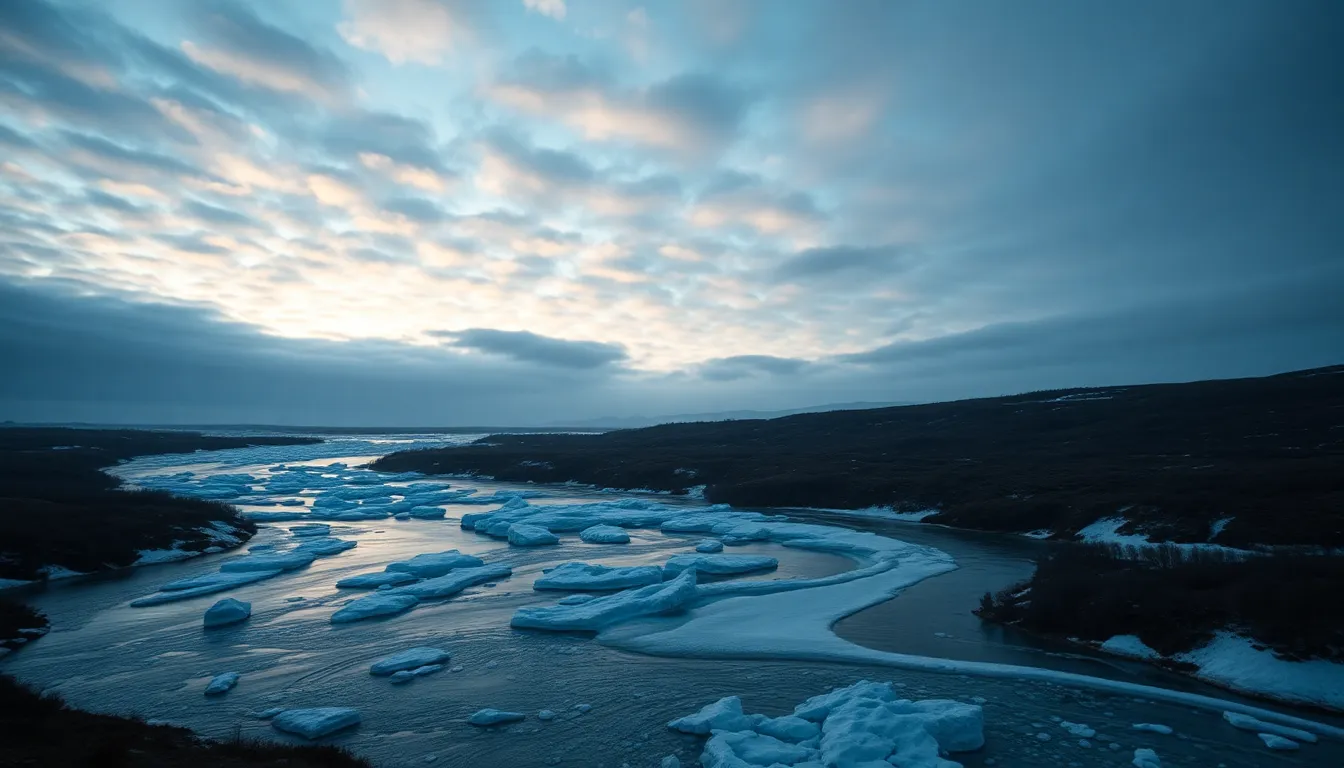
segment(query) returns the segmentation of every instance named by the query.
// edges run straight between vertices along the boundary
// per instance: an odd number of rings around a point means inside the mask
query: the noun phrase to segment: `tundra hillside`
[[[624,489],[643,488],[681,493],[701,485],[708,500],[747,507],[784,507],[938,509],[924,521],[976,529],[1017,532],[1048,531],[1053,538],[1067,538],[1100,518],[1125,517],[1121,533],[1141,531],[1153,541],[1210,541],[1232,546],[1291,545],[1344,546],[1344,365],[1259,378],[1037,392],[1013,396],[867,410],[795,415],[779,419],[672,424],[593,435],[494,435],[464,447],[394,453],[373,464],[378,470],[481,474],[508,481],[577,482]]]

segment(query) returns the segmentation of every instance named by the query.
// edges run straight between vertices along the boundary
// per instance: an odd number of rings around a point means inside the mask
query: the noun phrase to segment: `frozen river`
[[[331,521],[331,535],[359,545],[295,571],[217,594],[137,609],[129,604],[169,581],[217,572],[222,563],[248,555],[242,550],[35,587],[25,598],[52,618],[52,634],[3,662],[0,669],[38,686],[58,691],[76,706],[181,724],[213,737],[247,736],[286,739],[252,713],[272,707],[349,706],[362,711],[362,725],[329,738],[380,765],[655,766],[668,753],[693,766],[703,740],[667,730],[665,723],[726,695],[740,695],[749,711],[780,715],[805,698],[861,679],[894,680],[910,698],[984,700],[986,747],[954,758],[968,766],[1126,766],[1137,746],[1155,749],[1165,766],[1340,765],[1344,748],[1328,740],[1293,753],[1267,752],[1253,734],[1232,729],[1212,710],[1049,682],[900,669],[875,664],[807,659],[723,658],[722,650],[668,656],[621,650],[621,631],[611,637],[509,629],[510,617],[522,606],[553,604],[559,595],[531,589],[544,569],[566,561],[627,565],[660,565],[706,537],[632,528],[630,544],[587,544],[563,534],[559,545],[523,549],[460,527],[459,518],[500,506],[447,503],[445,519]],[[980,624],[970,613],[978,595],[1025,578],[1038,543],[913,525],[799,512],[790,518],[860,528],[950,554],[959,568],[919,581],[896,597],[838,622],[835,633],[866,648],[947,659],[1026,665],[1244,700],[1149,667],[1086,654]],[[454,549],[513,567],[513,575],[391,618],[332,625],[330,617],[345,602],[368,593],[335,589],[335,581],[423,553]],[[184,472],[254,476],[263,482],[276,462],[276,448],[136,461],[119,470],[134,483]],[[760,541],[729,548],[729,553],[777,557],[778,569],[731,579],[763,581],[827,577],[855,569],[852,557]],[[371,662],[407,647],[429,645],[449,650],[453,668],[398,687],[368,673]],[[540,490],[535,505],[609,503],[630,496],[579,488],[537,488],[449,478],[438,483],[487,495]],[[286,449],[288,466],[358,465],[399,444],[352,442]],[[251,602],[254,614],[245,623],[204,631],[203,610],[225,595]],[[526,712],[527,721],[485,731],[468,725],[465,718],[483,707]],[[290,522],[267,523],[248,546],[291,545]],[[243,674],[237,688],[222,697],[203,696],[209,678],[227,670]],[[1057,724],[1061,720],[1085,723],[1098,733],[1085,747]],[[701,512],[701,501],[646,495],[642,499]],[[1136,732],[1133,723],[1160,723],[1173,727],[1175,735]],[[254,511],[308,510],[274,506],[260,493],[267,506],[239,505]],[[308,506],[319,493],[285,493]],[[543,708],[560,713],[551,723],[534,717]],[[674,631],[687,617],[657,619]]]

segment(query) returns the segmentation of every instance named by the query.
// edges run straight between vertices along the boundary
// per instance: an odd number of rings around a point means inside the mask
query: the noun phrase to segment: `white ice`
[[[694,570],[706,575],[732,575],[772,569],[778,567],[778,560],[772,557],[755,555],[693,554],[685,554],[672,556],[663,567],[664,573],[671,577],[685,570]]]
[[[355,600],[334,613],[330,618],[332,624],[347,623],[373,618],[395,615],[409,610],[419,603],[419,599],[412,595],[402,594],[392,594],[388,592],[375,592],[375,593]]]
[[[1283,725],[1263,721],[1251,716],[1234,712],[1226,711],[1223,714],[1223,719],[1235,728],[1252,732],[1273,734],[1296,740],[1312,743],[1316,742],[1317,738],[1315,734],[1299,729]]]
[[[417,581],[418,577],[410,573],[395,571],[387,571],[360,574],[344,578],[337,581],[335,587],[343,589],[375,589],[384,585],[399,586]]]
[[[486,727],[496,725],[521,721],[525,719],[524,713],[502,711],[497,709],[485,708],[477,711],[468,719],[468,723],[475,726]]]
[[[1260,733],[1258,736],[1268,749],[1280,751],[1291,751],[1299,749],[1299,744],[1292,740],[1270,733]]]
[[[1162,768],[1160,758],[1154,750],[1147,748],[1136,748],[1131,763],[1136,768]]]
[[[358,725],[361,721],[361,715],[357,709],[340,707],[320,707],[301,709],[287,709],[274,716],[271,721],[273,727],[281,731],[298,735],[311,740],[320,738],[340,730]]]
[[[204,692],[206,696],[215,695],[220,695],[225,693],[232,689],[240,678],[240,674],[236,672],[227,672],[215,676],[207,685]]]
[[[538,546],[555,544],[559,543],[559,538],[545,528],[534,525],[517,523],[509,525],[507,532],[507,537],[509,544],[517,546]]]
[[[534,590],[589,590],[593,591],[616,590],[661,583],[663,579],[663,570],[656,566],[642,566],[616,567],[575,562],[566,562],[555,567],[534,582]]]
[[[408,649],[383,658],[379,660],[370,666],[370,674],[377,676],[387,676],[399,671],[414,669],[418,667],[446,662],[450,657],[449,652],[438,648],[422,646]]]
[[[385,570],[389,572],[401,572],[410,574],[418,578],[429,578],[442,576],[455,569],[474,567],[478,567],[484,564],[480,558],[462,553],[457,550],[450,550],[444,552],[419,554],[406,561],[395,561],[386,566]]]
[[[668,727],[691,734],[712,734],[699,759],[706,768],[748,768],[752,766],[826,766],[830,768],[864,768],[893,765],[905,768],[950,768],[959,764],[943,760],[939,753],[973,751],[983,746],[983,716],[980,706],[945,700],[912,701],[898,698],[890,683],[862,682],[812,698],[798,705],[792,715],[779,718],[745,714],[737,696],[716,701],[692,715],[671,721]]]
[[[695,569],[688,569],[672,581],[627,590],[577,604],[519,608],[510,620],[513,627],[560,631],[598,631],[638,617],[671,612],[683,608],[697,596]]]
[[[1141,639],[1134,635],[1117,635],[1110,638],[1101,644],[1100,649],[1113,654],[1137,659],[1150,660],[1163,658],[1160,653],[1143,643]]]
[[[1193,664],[1199,668],[1195,676],[1212,683],[1290,703],[1303,704],[1339,710],[1344,709],[1344,665],[1324,660],[1288,661],[1277,658],[1272,651],[1257,649],[1251,638],[1220,630],[1208,644],[1192,651],[1175,655],[1176,660]]]
[[[419,599],[440,599],[453,596],[469,587],[504,578],[512,575],[512,569],[505,565],[492,564],[475,567],[456,569],[442,576],[428,579],[384,592],[383,595],[400,596],[413,596]]]
[[[618,544],[629,543],[631,538],[628,532],[622,528],[610,525],[600,524],[585,529],[580,532],[580,539],[585,542],[599,544]]]
[[[231,598],[224,598],[211,606],[204,614],[204,626],[208,628],[229,625],[243,621],[251,616],[251,604]]]

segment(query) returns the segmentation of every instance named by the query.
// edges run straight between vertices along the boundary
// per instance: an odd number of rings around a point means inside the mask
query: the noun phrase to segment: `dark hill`
[[[1100,518],[1122,514],[1156,541],[1206,541],[1213,535],[1215,521],[1230,519],[1216,541],[1233,546],[1257,543],[1344,546],[1344,365],[1261,378],[1049,391],[1004,397],[866,410],[803,414],[778,419],[674,424],[595,435],[494,435],[464,447],[394,453],[373,464],[377,470],[483,474],[507,481],[580,482],[625,489],[642,488],[679,492],[703,484],[708,500],[742,506],[859,508],[884,504],[900,509],[940,509],[930,522],[988,530],[1073,532]]]
[[[180,541],[182,549],[201,549],[215,543],[198,529],[219,520],[249,535],[256,526],[240,517],[232,507],[218,503],[178,497],[163,492],[119,490],[120,481],[100,470],[134,456],[214,450],[255,445],[279,445],[321,442],[312,438],[272,437],[218,437],[189,432],[159,432],[102,429],[22,428],[0,428],[0,579],[35,579],[43,566],[56,565],[82,572],[128,565],[136,560],[138,550],[167,548]]]

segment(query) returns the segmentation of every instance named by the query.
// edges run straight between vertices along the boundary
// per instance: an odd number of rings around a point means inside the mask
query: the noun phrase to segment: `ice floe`
[[[226,693],[235,687],[240,677],[240,673],[234,672],[226,672],[216,676],[209,682],[204,691],[206,696],[221,695]]]
[[[409,560],[393,562],[387,565],[385,570],[389,572],[401,572],[410,574],[417,578],[429,578],[442,576],[455,569],[474,567],[478,567],[484,564],[480,558],[462,553],[455,549],[443,552],[418,554]]]
[[[1300,746],[1297,742],[1271,733],[1261,733],[1257,735],[1268,749],[1280,751],[1289,751],[1298,750]]]
[[[438,648],[421,646],[408,649],[383,658],[379,660],[370,666],[370,674],[377,676],[387,676],[399,671],[408,670],[428,665],[440,664],[449,660],[450,656],[449,652]]]
[[[209,628],[234,624],[245,620],[251,616],[251,604],[231,598],[226,598],[216,602],[205,612],[203,620],[205,627]]]
[[[699,553],[712,554],[722,552],[724,546],[722,542],[716,539],[706,539],[699,542],[695,547],[695,551]]]
[[[685,570],[693,570],[705,575],[733,575],[773,569],[778,566],[778,560],[772,557],[755,555],[693,554],[675,555],[667,561],[663,567],[664,573],[670,576],[678,574]]]
[[[631,539],[630,535],[625,529],[611,525],[599,524],[585,529],[580,532],[580,539],[585,542],[599,544],[620,544],[629,543]]]
[[[376,593],[354,600],[337,611],[329,618],[332,624],[349,623],[374,618],[392,616],[409,610],[419,604],[419,599],[413,595],[401,594],[392,594],[388,592],[376,592]]]
[[[1134,750],[1132,762],[1130,763],[1136,768],[1162,768],[1160,758],[1154,750],[1147,748],[1138,748]]]
[[[278,730],[298,735],[311,740],[316,739],[358,725],[361,721],[360,711],[354,708],[336,707],[318,707],[320,708],[287,709],[276,714],[271,720],[272,726]]]
[[[397,571],[385,571],[359,574],[341,579],[336,582],[335,587],[342,589],[375,589],[386,585],[399,586],[417,581],[419,577],[409,573]]]
[[[441,671],[444,668],[442,664],[431,664],[412,669],[399,671],[392,674],[389,679],[392,684],[404,684],[416,678],[421,677]]]
[[[517,546],[537,546],[559,544],[559,538],[544,527],[534,525],[518,523],[509,525],[507,532],[507,537],[509,544]]]
[[[623,591],[576,604],[519,608],[510,620],[513,627],[560,631],[597,631],[638,617],[673,612],[684,608],[697,596],[695,570],[690,568],[671,581]]]
[[[1223,719],[1235,728],[1252,732],[1272,734],[1292,739],[1301,742],[1303,741],[1313,743],[1317,741],[1317,736],[1311,732],[1283,725],[1263,721],[1251,716],[1234,712],[1227,711],[1223,712]]]
[[[663,570],[656,566],[641,566],[617,567],[576,562],[566,562],[554,567],[545,575],[535,581],[533,587],[537,590],[589,590],[593,591],[616,590],[661,583],[663,579]]]
[[[1169,726],[1163,724],[1149,723],[1137,723],[1132,726],[1134,730],[1169,735],[1173,734],[1173,729]]]
[[[753,766],[826,766],[830,768],[861,768],[891,765],[906,768],[949,768],[955,764],[941,758],[940,753],[975,751],[983,746],[983,715],[980,706],[945,700],[914,701],[898,698],[890,683],[861,682],[810,699],[798,705],[792,715],[776,718],[745,714],[739,697],[728,697],[707,705],[695,714],[671,721],[668,727],[687,733],[709,736],[699,760],[707,768],[749,768]]]
[[[469,587],[510,576],[512,572],[511,567],[495,564],[456,569],[442,576],[431,578],[401,587],[397,587],[383,594],[395,596],[409,595],[421,599],[442,599],[455,595]]]
[[[468,719],[468,723],[475,726],[485,727],[522,721],[527,717],[523,713],[503,711],[489,708],[485,708],[477,711]]]

